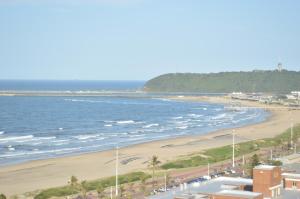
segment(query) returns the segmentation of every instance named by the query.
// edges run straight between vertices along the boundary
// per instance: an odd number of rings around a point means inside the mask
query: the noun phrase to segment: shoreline
[[[71,175],[75,175],[81,180],[91,180],[114,175],[114,162],[115,150],[107,150],[107,151],[84,153],[86,154],[68,156],[41,160],[36,160],[15,165],[6,166],[0,167],[0,182],[1,192],[7,195],[21,194],[25,192],[57,186],[66,185]],[[210,148],[227,145],[232,142],[231,132],[232,128],[230,128],[211,132],[203,135],[193,135],[143,143],[120,148],[120,166],[119,171],[121,175],[128,172],[147,169],[147,162],[152,155],[157,155],[162,162],[174,159]],[[285,109],[280,110],[274,109],[268,110],[271,114],[265,121],[258,123],[235,128],[236,142],[242,142],[257,139],[273,137],[290,127],[289,119],[292,115],[294,119],[294,123],[300,123],[300,111],[291,110]],[[230,100],[223,97],[172,97],[171,99],[187,101],[193,101],[228,104]],[[253,102],[244,101],[240,103],[244,106],[265,108],[266,106]],[[274,107],[273,105],[267,108]]]

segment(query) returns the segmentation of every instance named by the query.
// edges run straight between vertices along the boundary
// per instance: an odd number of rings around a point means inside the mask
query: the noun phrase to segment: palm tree
[[[124,198],[123,197],[125,194],[125,189],[124,185],[121,185],[120,188],[120,198]]]
[[[96,189],[98,196],[99,199],[103,198],[104,193],[103,195],[105,188],[104,187],[100,185],[101,186],[97,187],[97,191]]]
[[[69,183],[72,189],[72,196],[74,194],[74,190],[76,190],[78,184],[78,180],[75,176],[71,176]]]
[[[0,199],[6,199],[6,196],[4,194],[0,194]]]
[[[83,199],[86,199],[88,188],[87,183],[84,179],[84,181],[82,181],[80,185],[82,186],[80,186]]]
[[[154,177],[155,171],[160,163],[162,163],[157,159],[159,158],[155,155],[153,155],[149,163],[149,166],[152,170],[152,188],[154,188]]]

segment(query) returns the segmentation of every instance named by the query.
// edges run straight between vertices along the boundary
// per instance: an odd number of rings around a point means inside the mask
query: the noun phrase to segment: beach
[[[9,196],[12,195],[52,187],[66,185],[70,177],[74,175],[81,180],[91,180],[114,175],[115,169],[115,150],[107,150],[109,151],[98,152],[72,156],[41,160],[32,161],[10,166],[5,166],[0,168],[0,191]],[[119,173],[123,174],[134,171],[147,170],[148,161],[152,155],[157,155],[160,161],[165,162],[186,155],[206,149],[231,144],[233,129],[224,129],[204,135],[186,136],[177,138],[151,142],[125,147],[120,149],[120,164]],[[243,106],[264,108],[270,112],[271,116],[264,122],[237,128],[233,130],[236,135],[236,142],[242,142],[257,139],[272,137],[281,133],[285,130],[290,127],[291,119],[293,123],[300,123],[300,110],[290,110],[285,107],[273,105],[264,105],[256,102],[242,101],[237,101]],[[224,97],[184,97],[173,97],[170,99],[177,100],[203,101],[214,103],[229,104],[231,100]]]

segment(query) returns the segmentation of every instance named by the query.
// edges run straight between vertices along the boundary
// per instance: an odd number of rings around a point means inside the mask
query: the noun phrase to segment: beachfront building
[[[287,190],[292,190],[299,191],[299,196],[300,194],[300,174],[292,173],[284,173],[282,174],[283,182],[283,188]]]
[[[149,197],[149,199],[300,199],[300,174],[296,174],[300,172],[299,164],[292,165],[288,164],[292,167],[286,167],[282,168],[278,166],[266,165],[259,165],[253,168],[253,179],[237,177],[220,177],[205,181],[188,184],[182,189],[177,188],[171,191]],[[282,173],[282,171],[289,171]]]
[[[281,168],[277,166],[265,165],[258,165],[260,166],[256,166],[253,170],[253,191],[255,192],[262,193],[264,198],[276,198],[281,195]]]

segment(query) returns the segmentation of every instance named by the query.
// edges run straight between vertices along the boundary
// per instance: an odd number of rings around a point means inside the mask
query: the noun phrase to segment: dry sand
[[[0,191],[8,195],[19,194],[30,191],[57,186],[66,185],[71,175],[75,175],[81,180],[91,180],[114,175],[115,167],[115,150],[108,150],[110,151],[99,152],[67,157],[58,158],[43,160],[33,161],[12,166],[0,167]],[[152,155],[158,155],[159,159],[164,162],[179,157],[177,156],[187,155],[204,149],[231,144],[232,139],[231,136],[232,130],[227,129],[207,134],[209,135],[190,136],[146,143],[132,146],[120,149],[120,164],[119,173],[125,173],[147,169],[147,162]],[[273,115],[264,122],[235,129],[236,139],[239,142],[268,137],[272,137],[282,132],[290,127],[291,116],[294,123],[300,123],[300,110],[290,110],[276,106],[266,106],[255,102],[241,101],[242,106],[246,106],[267,108]],[[216,103],[228,103],[231,101],[223,97],[176,97],[177,100],[187,100],[204,101]]]

